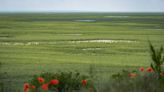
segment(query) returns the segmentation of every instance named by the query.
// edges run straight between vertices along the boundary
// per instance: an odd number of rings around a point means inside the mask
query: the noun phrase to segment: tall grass
[[[164,92],[164,87],[163,89],[164,83],[164,74],[160,74],[163,72],[164,72],[163,65],[164,59],[163,50],[163,46],[162,46],[158,49],[157,49],[150,43],[149,42],[150,52],[150,53],[152,61],[150,65],[150,67],[155,71],[151,72],[148,72],[147,69],[143,71],[137,70],[123,70],[123,71],[113,75],[112,77],[113,78],[108,81],[101,81],[98,85],[98,89],[97,87],[98,92]],[[132,77],[129,76],[130,73],[134,73],[138,76]]]
[[[2,76],[1,72],[0,74],[0,92],[3,92],[4,90],[4,86],[2,80],[1,82]],[[0,61],[0,71],[1,71],[2,63]]]
[[[161,74],[160,74],[162,71],[162,66],[164,62],[163,50],[163,46],[160,47],[160,49],[155,49],[155,48],[151,43],[150,41],[149,44],[151,53],[150,51],[151,55],[151,56],[153,63],[152,61],[151,66],[157,75],[158,79],[161,79]]]

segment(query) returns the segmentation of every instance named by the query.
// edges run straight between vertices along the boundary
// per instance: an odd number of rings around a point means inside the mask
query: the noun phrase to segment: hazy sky
[[[164,0],[0,0],[0,11],[5,12],[3,11],[8,11],[12,12],[17,11],[17,12],[22,11],[92,11],[113,12],[164,12]]]

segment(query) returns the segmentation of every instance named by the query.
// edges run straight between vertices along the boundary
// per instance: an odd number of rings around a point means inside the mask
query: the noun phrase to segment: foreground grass
[[[104,78],[104,80],[109,78],[110,75],[123,69],[128,69],[137,68],[141,66],[149,66],[150,61],[149,56],[148,40],[151,40],[153,44],[157,46],[164,43],[164,25],[164,14],[109,14],[111,13],[103,14],[93,14],[87,13],[83,14],[79,13],[75,14],[42,14],[0,14],[0,61],[3,65],[0,71],[2,73],[4,82],[10,82],[10,85],[15,87],[21,90],[22,85],[25,81],[29,80],[32,75],[40,73],[49,71],[53,72],[64,71],[78,71],[83,73],[87,73],[90,65],[95,65],[97,75]],[[116,43],[86,43],[71,43],[68,41],[80,41],[83,40],[124,40],[137,41],[133,43],[126,43],[122,42]],[[97,20],[94,22],[79,22],[74,20],[81,20],[85,20],[90,19]],[[29,42],[39,42],[42,44],[35,44],[25,45]],[[120,17],[118,16],[129,16],[127,17]]]

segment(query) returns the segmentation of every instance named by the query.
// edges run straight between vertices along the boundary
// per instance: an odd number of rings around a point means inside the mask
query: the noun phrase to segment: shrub
[[[30,84],[25,84],[24,87],[24,92],[29,91],[29,88],[31,92],[40,92],[44,91],[53,92],[69,92],[78,91],[82,88],[87,88],[85,89],[92,87],[91,85],[92,85],[90,81],[88,76],[82,75],[81,74],[77,72],[78,73],[68,72],[63,72],[59,73],[55,73],[57,74],[49,73],[43,73],[39,75],[35,75],[29,83]]]
[[[156,75],[154,71],[152,71],[153,69],[149,67],[146,69],[145,70],[142,66],[142,71],[140,67],[139,70],[132,71],[128,71],[126,70],[125,72],[125,70],[119,73],[115,74],[112,76],[113,80],[110,85],[111,92],[163,92],[164,90],[163,88],[164,84],[164,83],[160,82],[156,77]],[[164,77],[163,75],[162,77]]]
[[[111,92],[164,92],[163,85],[164,87],[164,70],[162,70],[162,65],[164,61],[163,50],[163,49],[162,45],[160,49],[155,49],[153,45],[150,43],[149,42],[151,57],[153,62],[149,65],[151,66],[145,69],[144,67],[139,68],[139,70],[131,71],[123,70],[122,72],[112,75],[113,81],[110,88]]]

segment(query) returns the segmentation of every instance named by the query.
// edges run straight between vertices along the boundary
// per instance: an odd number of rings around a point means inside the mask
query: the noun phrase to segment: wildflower
[[[33,85],[32,84],[31,88],[34,89],[37,87]]]
[[[48,90],[48,84],[44,84],[40,87],[45,91]]]
[[[28,92],[29,88],[29,84],[27,83],[25,83],[24,86],[24,92]]]
[[[135,73],[130,73],[129,76],[131,78],[133,78],[137,76],[137,74]]]
[[[144,67],[140,67],[139,70],[139,71],[143,72],[144,71]]]
[[[43,83],[44,81],[45,80],[41,77],[39,77],[36,79],[40,82],[38,83]]]
[[[148,72],[154,72],[154,70],[150,67],[145,70]]]
[[[85,86],[87,85],[87,80],[82,80],[82,85]]]
[[[164,71],[160,73],[163,77],[164,75]]]
[[[58,85],[59,83],[60,82],[56,79],[52,80],[50,82],[51,85]]]

